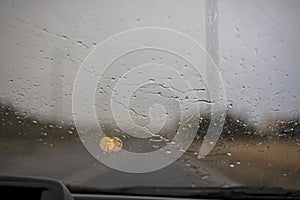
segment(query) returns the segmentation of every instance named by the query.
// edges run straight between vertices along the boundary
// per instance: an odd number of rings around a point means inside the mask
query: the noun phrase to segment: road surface
[[[120,172],[107,167],[91,156],[82,145],[69,145],[63,148],[57,148],[54,146],[40,149],[36,148],[31,152],[26,152],[1,155],[0,170],[0,175],[41,176],[61,180],[69,184],[90,186],[102,188],[136,186],[181,186],[185,187],[208,186],[232,186],[238,184],[214,169],[206,163],[198,160],[196,155],[186,154],[170,165],[160,170],[154,172],[143,174],[132,174]]]

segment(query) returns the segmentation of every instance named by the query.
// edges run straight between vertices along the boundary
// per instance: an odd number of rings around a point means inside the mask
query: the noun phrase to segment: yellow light
[[[101,138],[101,139],[99,143],[99,147],[105,152],[116,152],[121,150],[123,145],[122,140],[117,137],[109,138],[111,137],[105,137]]]
[[[112,138],[108,137],[104,137],[100,140],[99,144],[100,148],[105,152],[111,152],[113,150],[114,146],[114,142]]]
[[[123,145],[122,140],[121,139],[117,137],[113,137],[114,145],[114,147],[112,151],[116,152],[121,150]]]

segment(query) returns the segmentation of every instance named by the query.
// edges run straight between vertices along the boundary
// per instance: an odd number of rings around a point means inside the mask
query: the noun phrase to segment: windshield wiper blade
[[[108,189],[103,189],[87,187],[76,186],[72,186],[68,185],[69,190],[73,193],[90,194],[101,194],[138,195],[138,196],[145,195],[150,196],[173,197],[178,197],[201,198],[209,198],[232,199],[241,199],[245,198],[258,199],[300,199],[300,190],[292,190],[275,187],[246,187],[242,186],[236,187],[196,187],[192,188],[182,187],[124,187]]]

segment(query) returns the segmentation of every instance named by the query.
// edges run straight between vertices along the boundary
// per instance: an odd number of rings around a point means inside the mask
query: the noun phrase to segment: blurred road
[[[34,152],[15,155],[2,155],[0,165],[0,175],[40,176],[41,177],[47,177],[61,180],[69,184],[90,186],[104,188],[116,187],[137,186],[184,186],[188,187],[195,186],[215,186],[238,185],[236,183],[215,170],[198,160],[195,155],[185,155],[169,166],[160,170],[154,172],[143,174],[132,174],[120,172],[107,167],[99,162],[90,155],[82,145],[72,145],[62,148],[53,148],[42,149]]]

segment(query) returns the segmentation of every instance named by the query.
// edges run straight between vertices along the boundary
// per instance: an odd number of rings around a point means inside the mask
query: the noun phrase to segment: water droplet
[[[185,166],[190,167],[192,165],[190,163],[186,163]]]
[[[169,154],[173,153],[169,150],[166,150],[167,155],[168,154]]]
[[[202,175],[201,178],[203,180],[207,179],[209,177],[208,174],[204,174],[206,175]]]

